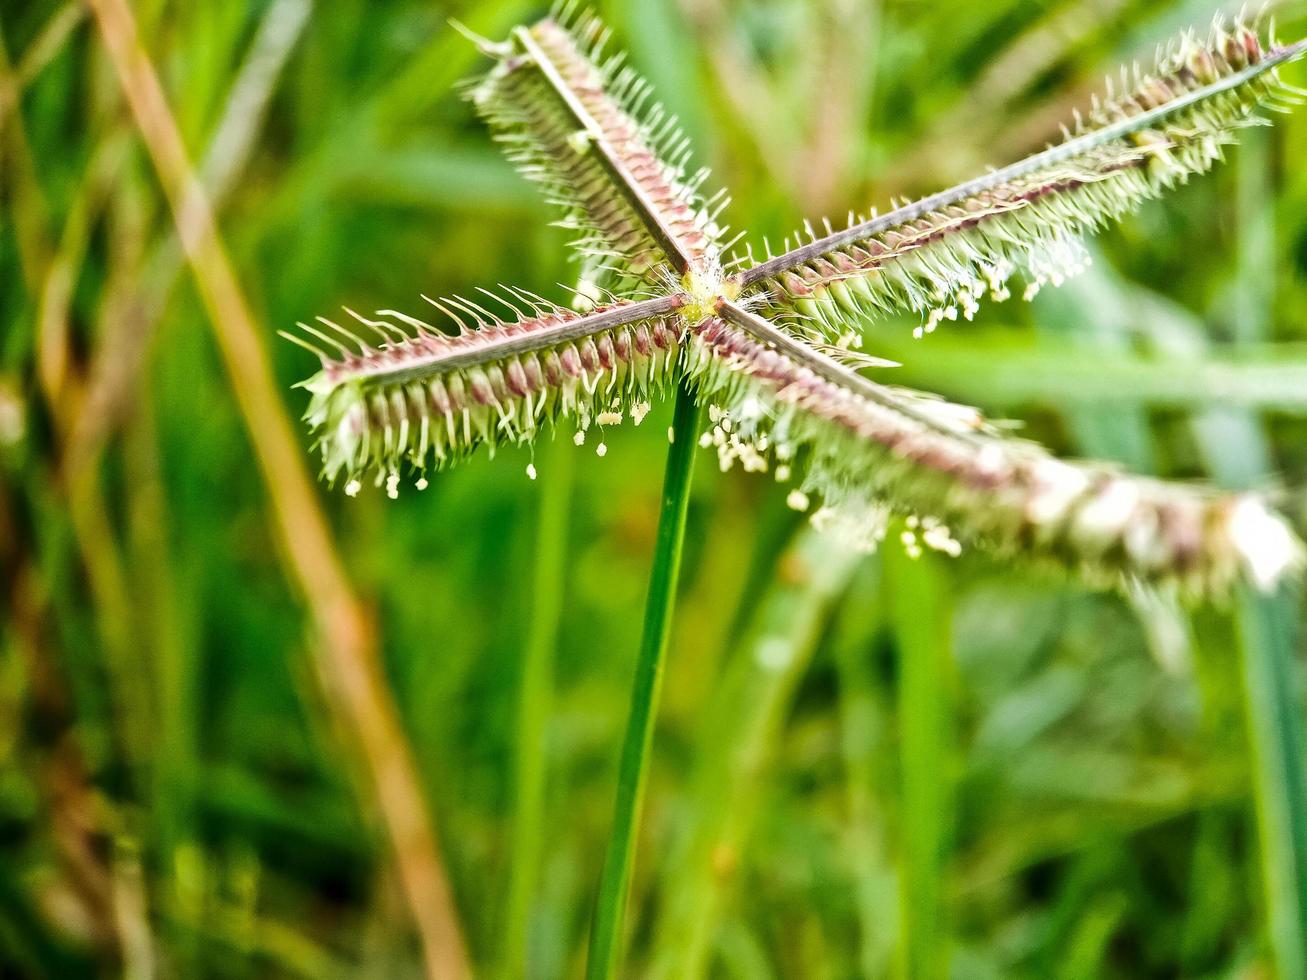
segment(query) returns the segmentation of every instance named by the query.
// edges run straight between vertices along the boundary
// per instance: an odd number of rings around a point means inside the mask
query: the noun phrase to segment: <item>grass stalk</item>
[[[639,815],[648,773],[648,761],[680,567],[696,438],[702,412],[692,392],[683,384],[678,391],[665,472],[661,509],[641,643],[632,690],[630,711],[620,762],[613,828],[608,844],[591,929],[587,965],[587,980],[607,980],[615,975],[621,951],[623,927],[632,874]]]
[[[541,493],[535,549],[530,632],[524,654],[518,703],[512,852],[501,975],[506,978],[520,978],[528,975],[532,907],[539,881],[543,839],[543,815],[547,770],[546,731],[552,700],[553,670],[566,577],[559,572],[565,567],[569,501],[572,493],[574,448],[568,441],[556,439],[546,445],[541,475]]]

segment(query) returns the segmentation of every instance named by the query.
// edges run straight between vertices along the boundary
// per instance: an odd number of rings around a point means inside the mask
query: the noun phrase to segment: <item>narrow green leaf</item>
[[[1238,612],[1248,732],[1253,766],[1253,779],[1263,880],[1263,891],[1274,958],[1281,978],[1295,980],[1307,976],[1307,785],[1304,781],[1304,762],[1300,711],[1295,692],[1295,631],[1299,605],[1298,597],[1286,588],[1270,595],[1245,588],[1239,591]]]
[[[998,408],[1035,404],[1067,406],[1113,403],[1127,390],[1132,400],[1160,407],[1200,408],[1213,405],[1240,406],[1298,414],[1307,413],[1307,350],[1295,344],[1255,347],[1216,359],[1193,357],[1178,371],[1174,357],[1087,350],[1048,343],[1036,348],[1007,339],[992,330],[936,335],[923,343],[878,336],[868,345],[876,354],[904,362],[892,375],[893,381],[925,389],[943,390],[952,398]]]
[[[839,680],[838,701],[848,812],[848,834],[860,935],[857,962],[863,976],[884,976],[898,941],[898,889],[886,834],[886,810],[892,773],[891,714],[888,699],[874,676],[871,654],[885,614],[878,601],[862,601],[862,596],[879,591],[882,561],[867,561],[850,588],[860,601],[846,603],[832,645]]]
[[[949,684],[951,606],[948,581],[933,556],[910,557],[905,548],[890,545],[885,552],[886,580],[890,593],[891,617],[899,658],[898,696],[902,793],[900,824],[902,939],[900,947],[901,975],[918,980],[936,980],[949,975],[949,934],[945,904],[945,879],[952,820],[953,769],[952,746],[954,725]]]
[[[764,594],[752,604],[754,612],[745,640],[737,648],[702,717],[686,828],[664,861],[667,900],[656,928],[654,978],[700,977],[709,972],[713,942],[726,912],[726,892],[735,879],[730,872],[747,849],[753,822],[765,800],[772,758],[797,686],[809,666],[832,607],[843,594],[863,555],[833,537],[804,527],[775,564],[776,571]]]
[[[535,555],[530,630],[523,657],[519,694],[515,751],[515,804],[508,897],[502,944],[501,976],[514,979],[529,975],[531,926],[544,846],[544,804],[548,755],[548,723],[552,702],[553,673],[557,636],[563,608],[568,524],[568,505],[572,490],[574,452],[556,437],[542,453],[541,491]]]
[[[1237,614],[1241,664],[1244,678],[1244,712],[1248,734],[1266,916],[1273,957],[1281,979],[1296,980],[1307,976],[1307,785],[1304,775],[1302,710],[1297,698],[1295,633],[1299,622],[1300,598],[1293,586],[1285,585],[1278,590],[1256,592],[1243,587],[1237,597]],[[1270,330],[1275,284],[1273,211],[1265,204],[1269,155],[1265,138],[1251,140],[1252,156],[1242,161],[1236,176],[1240,192],[1239,261],[1235,282],[1237,342],[1264,341]]]

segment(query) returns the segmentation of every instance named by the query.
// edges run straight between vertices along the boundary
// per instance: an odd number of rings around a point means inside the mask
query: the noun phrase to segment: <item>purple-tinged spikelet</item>
[[[486,77],[468,87],[471,100],[524,174],[543,186],[550,199],[565,210],[564,224],[582,232],[575,246],[623,279],[629,277],[665,289],[667,269],[679,279],[692,269],[714,277],[719,273],[716,215],[726,203],[723,196],[706,202],[699,193],[708,171],[687,174],[690,146],[672,118],[659,105],[649,105],[650,86],[616,56],[602,58],[607,32],[598,20],[582,15],[566,26],[551,18],[514,32],[512,39],[499,50],[500,62]]]
[[[320,355],[323,369],[303,384],[313,395],[306,417],[316,436],[327,481],[344,474],[352,491],[366,475],[395,492],[402,463],[424,475],[428,466],[445,467],[484,446],[534,441],[544,423],[572,417],[581,436],[593,424],[631,414],[638,425],[650,403],[677,374],[682,327],[676,314],[679,297],[635,303],[619,302],[584,315],[530,299],[531,311],[505,320],[466,300],[435,301],[462,330],[452,336],[423,321],[387,310],[374,318],[350,315],[380,339],[374,344],[326,319],[321,329],[300,325],[316,342],[294,338]],[[326,344],[335,348],[337,356],[326,355]],[[476,329],[462,329],[470,317]]]
[[[1032,442],[1002,436],[986,426],[977,411],[909,391],[841,377],[845,370],[793,354],[767,324],[727,302],[719,316],[692,331],[688,368],[714,409],[715,430],[705,442],[716,442],[724,466],[737,458],[752,469],[805,467],[792,503],[801,511],[815,505],[815,523],[837,523],[872,547],[884,532],[888,513],[911,514],[925,544],[955,554],[959,542],[978,544],[997,554],[1067,567],[1093,583],[1107,584],[1125,579],[1175,584],[1189,594],[1219,594],[1244,577],[1267,586],[1301,565],[1304,552],[1289,528],[1256,494],[1230,495],[1199,487],[1130,476],[1109,465],[1062,462]]]
[[[1280,82],[1276,67],[1303,54],[1304,45],[1263,47],[1253,29],[1238,22],[1229,31],[1218,25],[1205,42],[1185,34],[1147,75],[1136,70],[1125,95],[1099,104],[1067,134],[1066,142],[1019,163],[890,212],[811,241],[739,274],[747,295],[759,295],[772,315],[791,314],[815,335],[841,335],[867,318],[894,312],[918,311],[925,319],[917,334],[928,333],[943,319],[971,318],[981,297],[1008,298],[1008,278],[1020,271],[1028,278],[1027,297],[1048,281],[1057,284],[1087,261],[1079,237],[1212,166],[1242,128],[1264,121],[1256,113],[1259,108],[1276,109],[1295,100],[1298,94]]]

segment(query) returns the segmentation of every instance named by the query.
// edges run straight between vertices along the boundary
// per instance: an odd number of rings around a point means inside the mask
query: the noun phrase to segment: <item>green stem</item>
[[[636,666],[628,723],[621,757],[613,827],[606,854],[591,931],[587,967],[587,980],[614,977],[621,951],[622,934],[634,860],[635,838],[648,769],[648,759],[681,559],[695,443],[701,414],[692,392],[683,384],[678,393],[665,472],[662,503],[640,650]]]
[[[515,769],[515,809],[501,976],[508,978],[527,977],[532,902],[538,885],[543,839],[543,812],[547,770],[546,733],[552,697],[554,658],[564,595],[568,505],[571,496],[574,451],[569,441],[556,439],[545,446],[542,464],[539,518],[535,546],[530,633],[524,653],[518,705]]]

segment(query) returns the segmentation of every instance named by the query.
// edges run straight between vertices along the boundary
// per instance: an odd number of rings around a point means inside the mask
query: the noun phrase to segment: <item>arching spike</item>
[[[398,311],[387,309],[378,311],[378,316],[383,316],[392,317],[411,326],[420,331],[424,331],[434,333],[438,332],[434,326],[419,319]]]
[[[358,313],[349,307],[344,307],[345,312],[362,324],[369,327],[387,344],[395,342],[397,334],[400,342],[405,341],[408,337],[391,324],[369,318]]]
[[[357,356],[357,352],[353,351],[335,339],[311,326],[306,322],[300,321],[296,323],[300,328],[311,335],[316,337],[321,340],[329,346],[339,350],[344,357],[351,358]]]
[[[451,17],[447,21],[450,27],[469,41],[484,55],[500,61],[512,56],[513,51],[512,43],[507,42],[495,42],[478,34],[460,21]]]
[[[441,312],[458,325],[460,333],[466,333],[469,329],[462,319],[448,308],[442,301],[439,301],[423,293],[421,298]]]
[[[461,296],[456,295],[447,298],[447,302],[456,305],[470,316],[476,320],[480,329],[501,325],[500,321],[482,308]]]
[[[482,287],[477,287],[477,290],[493,301],[502,305],[505,309],[509,310],[515,320],[519,321],[526,318],[524,312],[500,295]]]
[[[500,288],[504,290],[515,298],[517,302],[522,304],[531,315],[538,318],[542,318],[548,315],[546,308],[532,298],[523,290],[513,286],[500,284]]]
[[[323,351],[300,336],[291,332],[284,330],[277,330],[278,335],[315,355],[321,362],[324,366],[330,363],[330,358]]]
[[[359,336],[348,330],[326,317],[318,315],[315,319],[319,322],[335,330],[342,336],[353,342],[358,348],[358,353],[366,353],[370,348]]]

